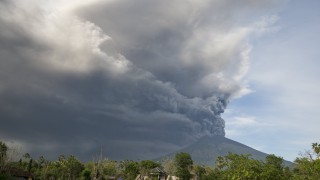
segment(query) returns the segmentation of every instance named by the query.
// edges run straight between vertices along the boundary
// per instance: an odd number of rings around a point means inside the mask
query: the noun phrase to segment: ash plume
[[[235,15],[250,16],[257,14],[244,11],[249,7],[255,10],[264,9],[269,6],[268,1],[255,2],[246,0],[234,4],[230,1],[215,0],[201,1],[154,1],[144,0],[94,1],[87,3],[80,1],[69,3],[62,1],[49,1],[35,0],[29,3],[14,0],[0,2],[0,56],[0,117],[1,121],[0,138],[9,141],[16,141],[28,151],[37,155],[45,152],[55,156],[57,152],[76,153],[84,159],[89,158],[101,146],[105,147],[106,155],[114,159],[133,158],[151,158],[184,147],[204,135],[215,135],[224,136],[224,121],[221,117],[230,99],[245,94],[248,90],[243,78],[249,66],[248,57],[250,50],[248,39],[250,35],[263,32],[270,23],[256,23],[269,18],[252,19],[251,23],[243,22]],[[124,151],[130,147],[130,152]]]

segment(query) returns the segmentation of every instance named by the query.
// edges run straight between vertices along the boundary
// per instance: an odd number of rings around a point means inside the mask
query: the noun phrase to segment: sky
[[[278,19],[274,26],[278,29],[252,42],[253,47],[250,56],[251,62],[251,66],[246,78],[249,83],[250,88],[253,92],[245,96],[230,103],[227,111],[223,116],[226,121],[226,136],[268,153],[273,153],[292,161],[298,156],[300,152],[311,149],[311,143],[319,142],[319,133],[318,128],[320,124],[319,118],[319,102],[320,98],[319,79],[319,61],[320,53],[318,49],[320,38],[317,34],[320,29],[320,1],[304,1],[294,0],[288,2],[282,6],[276,15]]]
[[[319,42],[319,3],[315,0],[302,1],[296,0],[266,0],[256,1],[252,0],[228,1],[223,0],[185,1],[180,0],[162,1],[138,0],[134,1],[122,0],[66,1],[60,0],[34,0],[26,2],[17,0],[0,0],[0,139],[10,144],[14,144],[35,156],[43,154],[50,158],[54,158],[61,154],[74,154],[85,160],[91,160],[93,156],[101,151],[108,157],[113,159],[154,158],[179,149],[196,142],[200,137],[218,135],[238,141],[261,151],[281,156],[288,160],[294,160],[300,151],[310,148],[311,143],[318,140],[317,128],[320,124],[317,120],[319,100],[317,49]]]

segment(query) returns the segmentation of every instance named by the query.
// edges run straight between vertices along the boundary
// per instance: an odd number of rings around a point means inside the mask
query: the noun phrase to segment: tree
[[[140,160],[139,166],[139,170],[140,174],[145,175],[149,174],[150,170],[154,168],[162,166],[160,164],[150,160],[142,160],[141,162]]]
[[[199,180],[200,178],[200,180],[205,178],[203,178],[203,177],[206,172],[206,170],[203,166],[195,165],[193,169]]]
[[[9,173],[8,175],[5,171],[7,163],[7,155],[8,147],[5,143],[0,141],[0,179],[9,179]]]
[[[118,165],[116,161],[105,160],[105,162],[104,160],[102,164],[103,168],[103,175],[107,177],[105,178],[111,177],[109,176],[114,176],[116,175],[118,171],[117,167]]]
[[[179,153],[177,153],[174,160],[176,168],[176,173],[175,171],[176,176],[183,180],[188,180],[193,176],[190,173],[191,167],[192,169],[193,161],[190,155],[190,154],[183,152]]]
[[[35,163],[29,153],[25,153],[23,156],[23,159],[20,159],[19,164],[20,167],[19,168],[30,173],[31,172],[33,167],[35,164]]]
[[[261,174],[262,179],[271,180],[275,179],[280,180],[284,179],[282,180],[288,179],[288,177],[285,172],[285,168],[283,162],[283,158],[275,156],[276,155],[268,155],[266,158],[266,162],[264,163],[263,170]]]
[[[36,174],[39,179],[48,179],[48,172],[49,168],[48,168],[50,163],[52,163],[48,160],[46,160],[44,156],[40,156],[38,160],[37,159],[38,167],[36,171]]]
[[[175,172],[176,171],[174,161],[173,159],[165,159],[162,163],[162,165],[165,171],[166,172],[170,175],[173,175]]]
[[[213,180],[222,179],[221,170],[220,172],[217,168],[207,167],[205,168],[206,174],[201,177],[201,180]]]
[[[0,172],[4,170],[6,164],[7,156],[8,147],[5,143],[0,141]]]
[[[87,169],[84,169],[82,173],[83,180],[91,180],[91,170]]]
[[[96,175],[97,172],[96,163],[91,161],[84,164],[84,169],[82,173],[82,175],[83,179],[87,180],[94,179],[98,179],[98,177]]]
[[[217,163],[216,161],[217,167],[218,173],[219,173],[222,179],[261,179],[260,175],[262,171],[262,164],[260,161],[253,159],[249,159],[250,155],[249,154],[243,155],[241,155],[230,153],[226,156],[222,157],[221,156],[217,158]]]
[[[80,177],[81,173],[84,168],[83,164],[74,156],[72,155],[71,156],[70,155],[66,161],[65,162],[65,166],[67,171],[68,177],[68,179],[74,180],[79,178],[77,177]]]
[[[79,179],[84,168],[83,164],[78,160],[75,156],[71,155],[66,159],[64,155],[60,155],[57,161],[51,162],[49,162],[44,170],[45,170],[44,176],[45,174],[45,179],[68,179],[70,180]]]
[[[316,143],[312,143],[312,148],[314,152],[316,160],[317,159],[319,159],[320,157],[320,144]]]
[[[133,161],[125,160],[126,161],[121,161],[120,166],[121,166],[122,172],[125,176],[125,179],[128,180],[126,179],[130,180],[134,180],[138,174],[139,172],[139,164],[137,162]]]
[[[312,150],[307,151],[295,160],[296,166],[294,169],[295,176],[302,179],[319,179],[320,175],[320,144],[316,143],[312,143]]]

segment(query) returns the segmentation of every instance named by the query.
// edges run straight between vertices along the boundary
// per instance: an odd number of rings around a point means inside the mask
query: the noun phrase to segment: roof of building
[[[155,174],[167,174],[162,168],[158,167],[152,169],[151,168],[150,173]]]

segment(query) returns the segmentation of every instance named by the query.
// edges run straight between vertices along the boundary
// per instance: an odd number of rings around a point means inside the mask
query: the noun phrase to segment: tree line
[[[138,174],[143,175],[147,175],[156,167],[162,168],[168,174],[178,177],[182,180],[188,180],[192,179],[203,180],[227,180],[231,179],[236,180],[249,180],[253,179],[260,180],[285,180],[289,179],[298,180],[316,180],[320,179],[320,144],[314,142],[310,151],[307,151],[295,160],[292,167],[285,166],[283,158],[273,155],[268,155],[263,161],[254,159],[248,154],[237,154],[229,153],[228,155],[218,157],[213,167],[194,164],[191,155],[185,152],[177,153],[173,159],[166,159],[160,162],[156,162],[151,160],[134,161],[130,160],[118,161],[109,160],[100,156],[95,160],[88,162],[82,162],[76,157],[72,155],[68,156],[61,155],[55,160],[49,160],[42,156],[36,159],[32,157],[27,153],[17,160],[13,160],[10,154],[11,149],[3,142],[0,141],[0,179],[10,179],[14,174],[12,173],[18,171],[27,173],[35,179],[56,180],[71,180],[80,179],[85,180],[100,179],[98,180],[119,179],[134,180]]]

